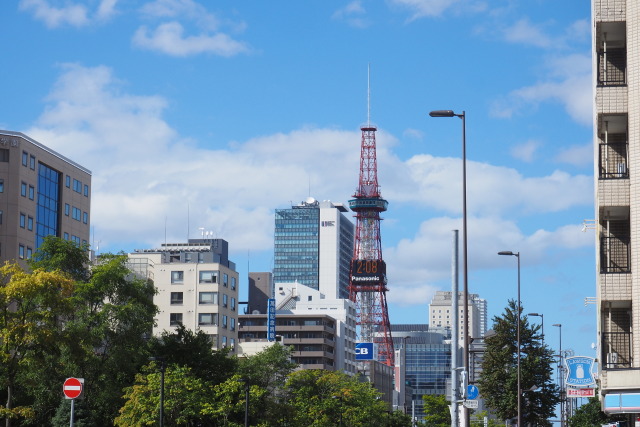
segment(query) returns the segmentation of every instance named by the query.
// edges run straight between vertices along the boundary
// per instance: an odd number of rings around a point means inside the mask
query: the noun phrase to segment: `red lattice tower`
[[[382,257],[380,229],[380,213],[386,211],[388,202],[380,196],[377,173],[375,126],[369,124],[361,128],[362,134],[359,184],[353,200],[349,201],[350,209],[356,213],[356,229],[354,250],[351,266],[349,290],[350,299],[355,302],[359,332],[358,342],[372,342],[378,345],[378,361],[394,367],[394,350],[390,327],[386,297],[387,286],[386,265]]]

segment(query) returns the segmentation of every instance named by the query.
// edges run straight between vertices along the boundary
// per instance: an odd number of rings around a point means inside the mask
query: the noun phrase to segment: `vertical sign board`
[[[268,331],[267,336],[269,342],[275,341],[276,337],[276,320],[275,299],[270,298],[268,301]]]
[[[567,386],[582,387],[595,384],[596,382],[593,373],[593,367],[595,359],[591,357],[577,356],[565,358],[565,361],[567,372],[565,383]]]
[[[369,361],[374,360],[374,343],[356,343],[355,350],[355,361]]]

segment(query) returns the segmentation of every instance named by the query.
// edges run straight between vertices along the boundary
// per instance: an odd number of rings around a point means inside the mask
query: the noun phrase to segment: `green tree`
[[[202,408],[206,407],[211,398],[212,390],[210,384],[195,375],[188,366],[170,365],[165,369],[164,400],[164,418],[166,425],[193,425],[197,422],[203,422]],[[125,389],[124,397],[126,401],[114,423],[117,426],[129,427],[136,426],[148,426],[155,425],[159,420],[161,375],[156,365],[153,363],[143,369],[142,373],[137,375],[134,385]]]
[[[496,335],[486,339],[486,348],[479,385],[480,392],[488,405],[500,419],[511,419],[517,417],[517,326],[518,322],[517,303],[510,299],[503,315],[494,317],[493,329]],[[521,375],[521,414],[523,423],[544,426],[552,426],[548,420],[553,416],[555,406],[560,400],[558,387],[552,381],[553,367],[553,351],[547,346],[542,344],[539,325],[530,325],[526,316],[521,316],[520,329],[521,355],[520,371]]]
[[[451,425],[451,416],[449,403],[444,395],[423,395],[424,408],[423,410],[425,415],[424,420],[427,425],[437,427],[447,427]]]
[[[320,427],[341,425],[354,427],[359,426],[384,425],[390,420],[387,404],[381,400],[379,392],[367,382],[361,382],[357,379],[340,372],[317,370],[302,370],[292,373],[289,377],[286,386],[288,402],[293,406],[293,417],[287,425]]]
[[[618,420],[622,420],[625,418],[613,416],[614,417],[608,416],[603,412],[601,410],[601,403],[597,397],[590,397],[587,403],[577,408],[573,416],[568,419],[568,423],[569,427],[599,427],[604,424],[614,422]]]
[[[153,337],[150,343],[150,355],[164,359],[166,363],[190,367],[195,375],[215,385],[223,382],[234,375],[237,370],[238,360],[234,357],[229,357],[230,347],[219,350],[212,349],[210,339],[202,329],[194,332],[180,324],[174,331],[164,331],[159,338]]]
[[[0,268],[0,380],[4,388],[5,407],[0,412],[0,418],[4,418],[6,427],[11,425],[11,420],[19,418],[28,419],[34,418],[35,412],[29,404],[30,385],[34,385],[34,381],[29,381],[29,373],[32,367],[39,365],[41,358],[50,352],[55,353],[57,345],[63,338],[63,331],[58,324],[61,316],[69,315],[72,311],[72,302],[73,282],[67,277],[59,273],[36,270],[32,273],[26,272],[16,264],[7,263]],[[55,371],[48,374],[55,377]],[[14,407],[14,401],[21,403]]]

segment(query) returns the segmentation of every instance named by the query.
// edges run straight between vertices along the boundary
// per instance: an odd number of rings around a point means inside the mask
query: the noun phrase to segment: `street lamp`
[[[468,267],[467,256],[468,252],[467,247],[468,238],[467,233],[467,204],[466,173],[466,116],[464,110],[460,115],[451,110],[434,110],[429,113],[429,117],[459,117],[462,121],[462,209],[463,231],[463,321],[463,365],[465,372],[469,372],[469,324],[468,320],[469,316],[468,309]],[[469,413],[466,407],[463,406],[463,412],[465,420],[465,426],[469,426]],[[455,295],[456,300],[459,295]]]
[[[515,253],[511,251],[500,251],[497,255],[514,256],[517,258],[517,326],[517,426],[522,427],[521,420],[521,371],[520,367],[521,361],[521,344],[520,340],[521,318],[520,277],[520,252]]]
[[[528,316],[541,317],[541,329],[542,343],[544,347],[544,317],[542,313],[528,313]]]
[[[560,417],[561,427],[564,427],[564,420],[565,416],[564,411],[564,373],[562,349],[562,324],[553,324],[553,326],[559,328],[559,354],[558,365],[560,393]]]

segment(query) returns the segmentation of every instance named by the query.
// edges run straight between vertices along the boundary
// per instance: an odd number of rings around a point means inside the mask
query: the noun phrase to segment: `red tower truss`
[[[378,183],[377,170],[375,126],[367,125],[361,128],[362,135],[359,184],[353,200],[349,201],[350,209],[355,212],[356,224],[354,251],[352,259],[349,289],[350,299],[355,302],[359,332],[359,342],[372,342],[378,345],[378,361],[394,367],[394,350],[390,327],[386,297],[387,286],[386,265],[382,256],[380,228],[380,213],[386,211],[388,202],[381,197]]]

